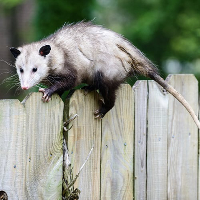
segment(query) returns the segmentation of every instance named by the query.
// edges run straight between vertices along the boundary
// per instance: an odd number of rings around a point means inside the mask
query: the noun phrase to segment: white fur
[[[79,23],[72,26],[64,27],[53,35],[48,38],[41,41],[18,48],[22,53],[17,57],[16,64],[17,72],[19,75],[21,86],[30,88],[41,81],[49,75],[49,68],[53,71],[54,75],[63,73],[64,68],[69,67],[64,65],[67,61],[77,72],[77,77],[76,84],[80,84],[84,76],[89,82],[92,82],[96,72],[99,71],[103,72],[105,77],[110,80],[120,81],[126,78],[127,75],[132,69],[130,56],[126,53],[119,49],[117,45],[123,46],[134,57],[138,60],[144,63],[145,61],[144,56],[133,46],[118,34],[109,30],[103,28],[99,26],[95,26],[88,23]],[[45,57],[39,55],[39,49],[44,45],[51,45],[51,52]],[[32,70],[35,66],[38,70],[34,74]],[[19,68],[22,67],[25,73],[20,73]],[[48,61],[51,57],[51,63]]]

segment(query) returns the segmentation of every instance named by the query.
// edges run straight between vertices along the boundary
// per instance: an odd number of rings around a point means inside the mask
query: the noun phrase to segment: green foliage
[[[126,26],[130,30],[128,36],[131,40],[135,41],[136,45],[147,52],[153,60],[157,61],[159,65],[167,58],[175,58],[181,61],[190,61],[196,59],[200,56],[200,50],[198,46],[200,42],[200,25],[199,21],[200,15],[199,11],[195,8],[198,4],[200,7],[200,2],[188,2],[187,0],[179,1],[181,0],[171,1],[167,1],[155,0],[153,1],[134,1],[133,10],[131,11],[128,7],[127,12],[133,12],[132,19]],[[123,2],[121,2],[121,6],[124,6]]]
[[[21,3],[23,3],[21,2],[25,0],[1,0],[1,2],[0,2],[3,6],[3,7],[7,9],[12,8],[16,6]]]
[[[54,32],[61,27],[66,23],[70,23],[79,21],[83,20],[87,20],[91,19],[91,12],[94,0],[58,0],[60,1],[51,0],[45,1],[47,0],[36,0],[36,5],[37,5],[35,21],[36,29],[36,39],[41,39],[46,36]]]

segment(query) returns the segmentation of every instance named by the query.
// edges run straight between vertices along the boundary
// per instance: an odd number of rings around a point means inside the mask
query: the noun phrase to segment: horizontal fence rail
[[[127,200],[131,199],[146,200],[165,200],[170,199],[197,200],[199,195],[199,173],[198,140],[198,129],[191,117],[183,106],[171,95],[156,83],[151,81],[137,81],[133,88],[126,84],[122,85],[118,91],[115,107],[101,120],[95,119],[93,113],[98,107],[98,102],[101,97],[97,92],[92,92],[86,95],[80,90],[75,92],[71,98],[65,104],[65,109],[60,98],[55,94],[49,103],[42,103],[40,93],[32,93],[22,105],[18,100],[0,100],[0,153],[1,157],[0,164],[0,191],[5,191],[10,199],[62,199],[62,164],[63,160],[62,145],[63,113],[65,122],[70,116],[79,115],[72,121],[73,127],[66,133],[66,138],[73,176],[76,176],[92,148],[94,149],[74,185],[81,191],[79,199],[84,200]],[[172,75],[167,78],[168,82],[184,96],[198,115],[198,83],[193,75]]]

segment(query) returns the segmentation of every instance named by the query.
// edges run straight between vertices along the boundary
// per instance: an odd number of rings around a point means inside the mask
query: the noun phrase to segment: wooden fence
[[[98,107],[98,93],[91,93],[85,96],[82,91],[77,91],[71,98],[69,102],[69,108],[64,110],[70,115],[79,114],[73,122],[73,127],[68,131],[67,141],[71,163],[73,167],[73,175],[75,176],[84,162],[90,150],[94,145],[94,150],[79,176],[74,186],[81,191],[80,200],[129,200],[133,199],[142,200],[165,200],[169,199],[194,200],[200,199],[199,176],[198,130],[191,117],[180,103],[172,96],[167,93],[154,81],[138,81],[132,89],[129,85],[122,85],[118,93],[115,107],[101,120],[94,119],[93,113]],[[63,159],[62,146],[63,112],[64,104],[56,94],[49,103],[42,103],[40,93],[32,93],[22,104],[17,100],[0,100],[0,191],[6,191],[9,200],[22,199],[42,199],[47,200],[62,199],[62,165]],[[169,83],[179,91],[193,107],[198,114],[198,83],[193,75],[174,75],[167,78]]]

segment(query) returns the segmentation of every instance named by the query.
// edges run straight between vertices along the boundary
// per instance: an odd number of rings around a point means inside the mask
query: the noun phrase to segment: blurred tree
[[[129,20],[129,23],[126,23],[124,31],[128,26],[130,31],[129,30],[128,36],[140,47],[146,50],[150,56],[160,64],[162,63],[162,61],[170,57],[175,58],[181,61],[191,61],[200,57],[200,48],[198,47],[200,42],[200,25],[199,21],[200,15],[199,11],[200,5],[200,1],[196,0],[192,2],[185,0],[170,0],[166,1],[156,0],[148,0],[142,1],[136,0],[133,2],[127,0],[125,1],[119,0],[120,7],[124,8],[122,10],[130,15],[130,13],[134,13]]]
[[[15,98],[19,96],[20,90],[17,89],[17,76],[13,76],[16,72],[15,68],[12,67],[14,64],[15,59],[13,57],[10,52],[9,47],[14,46],[16,47],[24,43],[30,42],[33,31],[32,30],[32,26],[30,26],[30,22],[32,18],[32,16],[34,5],[34,0],[0,0],[0,39],[1,43],[0,50],[0,63],[1,67],[0,72],[0,98]],[[23,97],[19,99],[22,100]]]
[[[51,0],[45,1],[47,0],[36,0],[36,15],[35,19],[36,31],[36,39],[41,39],[56,31],[57,29],[61,27],[66,23],[70,23],[79,21],[84,20],[91,20],[91,11],[94,5],[94,0],[58,0],[60,1]]]
[[[23,3],[21,2],[25,0],[1,0],[2,7],[3,5],[5,9],[10,9],[20,4],[21,3]]]
[[[10,31],[12,34],[10,34],[10,40],[11,44],[15,46],[19,45],[19,40],[18,31],[19,29],[17,19],[17,7],[25,0],[1,0],[0,5],[2,13],[6,16],[9,22],[9,24],[7,24],[11,27],[9,27]]]

